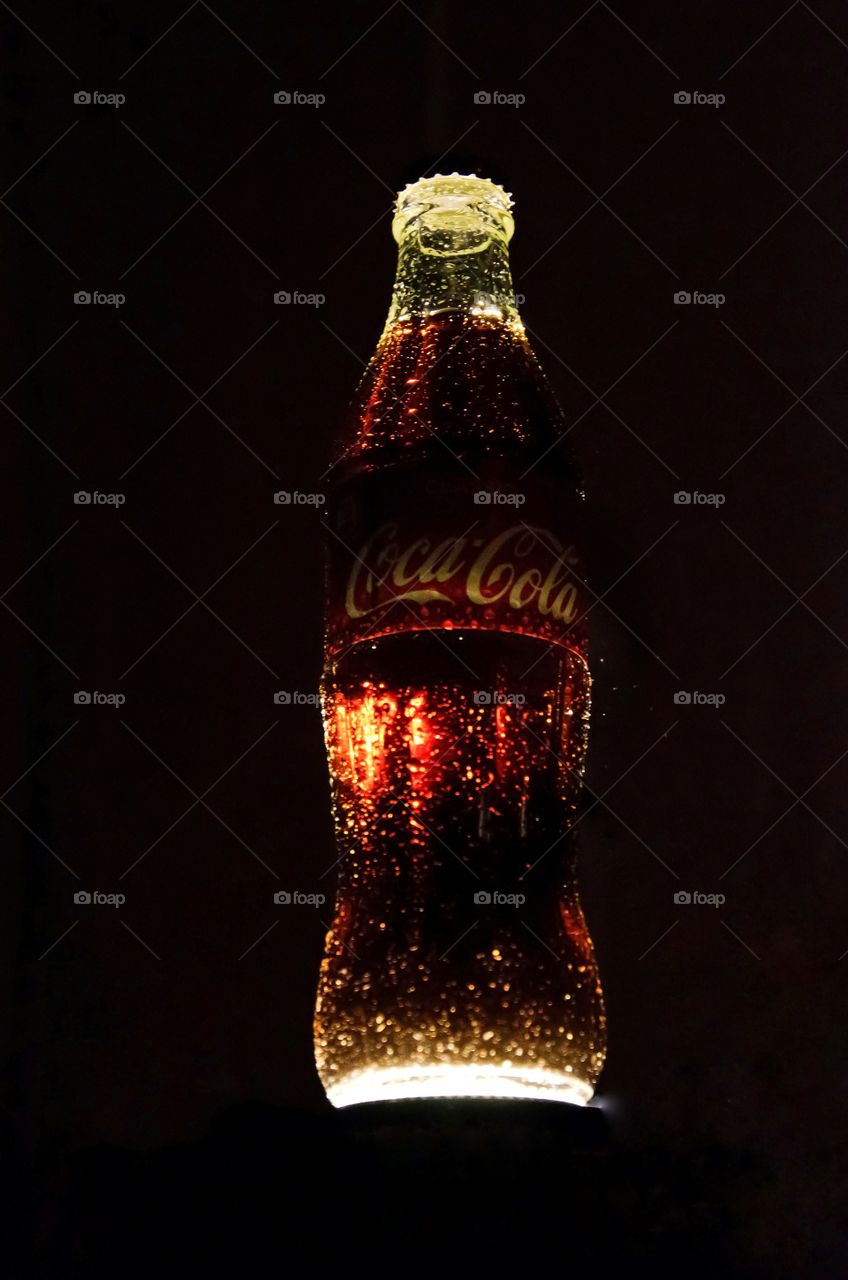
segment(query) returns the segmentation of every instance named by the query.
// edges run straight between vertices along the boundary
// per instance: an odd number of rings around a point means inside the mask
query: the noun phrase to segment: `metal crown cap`
[[[460,220],[476,213],[500,225],[507,241],[511,238],[514,230],[514,220],[510,211],[514,205],[511,194],[488,178],[454,173],[449,175],[435,175],[409,184],[398,194],[392,226],[393,237],[398,241],[410,221],[421,216],[432,215]]]

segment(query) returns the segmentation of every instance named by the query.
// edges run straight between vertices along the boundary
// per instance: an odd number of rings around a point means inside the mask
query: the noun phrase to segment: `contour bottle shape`
[[[334,1104],[429,1096],[525,1097],[584,1103],[590,1099],[605,1056],[605,1017],[598,971],[578,892],[572,827],[578,812],[590,703],[580,531],[583,496],[576,470],[564,450],[562,415],[528,342],[514,300],[507,246],[514,228],[509,195],[486,179],[454,175],[422,179],[400,193],[393,225],[400,261],[387,324],[355,398],[347,431],[340,443],[327,504],[328,594],[322,702],[340,863],[335,915],[325,944],[315,1016],[315,1061],[328,1096]]]

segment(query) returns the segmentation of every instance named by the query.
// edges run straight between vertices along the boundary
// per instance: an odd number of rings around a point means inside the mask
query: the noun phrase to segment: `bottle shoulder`
[[[499,324],[466,315],[450,314],[402,321],[384,334],[355,394],[338,445],[337,456],[363,466],[390,465],[400,459],[437,460],[441,454],[461,461],[514,458],[517,465],[530,466],[536,455],[559,469],[572,470],[565,445],[566,423],[560,406],[522,330],[514,325]]]

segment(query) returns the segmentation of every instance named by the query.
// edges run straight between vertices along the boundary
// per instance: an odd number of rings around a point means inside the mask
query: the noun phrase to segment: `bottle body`
[[[497,289],[465,289],[466,306],[455,295],[466,261],[447,282],[451,303],[392,316],[354,404],[351,440],[337,466],[328,500],[328,614],[322,700],[339,856],[337,904],[322,963],[315,1021],[316,1062],[329,1099],[337,1105],[383,1098],[438,1096],[550,1097],[581,1103],[591,1097],[605,1051],[604,1011],[596,961],[578,895],[574,842],[588,729],[590,681],[583,621],[586,605],[578,536],[583,493],[561,446],[559,413],[520,326],[498,303]],[[466,225],[447,239],[466,259],[476,252]],[[425,270],[450,274],[451,251]]]

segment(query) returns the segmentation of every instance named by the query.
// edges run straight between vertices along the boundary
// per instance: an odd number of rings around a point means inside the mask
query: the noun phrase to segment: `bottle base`
[[[555,1071],[481,1064],[436,1064],[419,1066],[370,1068],[350,1075],[326,1087],[327,1097],[335,1108],[378,1101],[430,1098],[492,1098],[545,1100],[584,1106],[591,1100],[594,1090],[590,1084]]]

